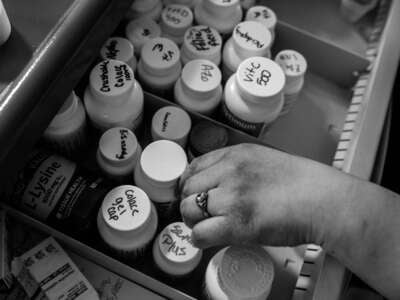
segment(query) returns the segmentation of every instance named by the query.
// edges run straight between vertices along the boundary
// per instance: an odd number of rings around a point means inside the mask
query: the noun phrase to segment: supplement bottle
[[[182,44],[185,32],[188,28],[192,26],[193,20],[193,14],[189,7],[184,5],[176,4],[170,4],[163,9],[161,16],[161,20],[160,24],[162,32],[162,36],[167,38],[173,41],[178,45]]]
[[[190,117],[186,111],[176,106],[165,106],[157,111],[154,115],[152,119],[151,133],[153,141],[162,140],[169,140],[179,144],[182,148],[186,147],[188,137],[191,127],[192,122]]]
[[[283,50],[276,55],[275,60],[280,66],[284,72],[286,77],[286,81],[284,89],[284,104],[280,115],[284,115],[288,113],[290,109],[293,104],[297,99],[304,85],[304,76],[307,70],[307,63],[305,58],[299,52],[292,50]]]
[[[119,183],[132,181],[132,177],[134,169],[136,166],[141,154],[141,147],[134,133],[127,128],[120,127],[116,127],[108,130],[101,136],[98,147],[96,157],[98,165],[107,177]]]
[[[89,84],[85,91],[84,98],[87,113],[95,128],[103,132],[110,128],[121,126],[128,128],[134,131],[139,127],[142,121],[143,111],[143,92],[139,83],[135,80],[132,69],[125,63],[115,60],[104,60],[96,65],[91,71],[89,79]]]
[[[267,31],[263,25],[254,21],[246,21],[238,24],[235,28],[230,39],[226,43],[223,48],[222,69],[224,81],[228,80],[231,75],[235,73],[240,63],[247,58],[256,56],[269,57],[271,56],[270,49],[272,41],[272,37],[269,31]]]
[[[183,222],[175,222],[165,227],[158,235],[153,244],[153,259],[157,267],[162,271],[170,276],[177,277],[181,277],[187,275],[197,267],[202,257],[202,250],[193,246],[191,235],[191,229],[186,226]]]
[[[239,0],[203,0],[195,7],[194,12],[196,23],[200,25],[206,25],[216,29],[220,34],[226,36],[231,34],[234,28],[242,19],[243,14],[241,6]]]
[[[205,275],[205,294],[208,299],[215,300],[235,299],[240,300],[250,299],[257,300],[265,300],[270,293],[274,277],[274,267],[273,262],[267,251],[260,246],[231,246],[222,249],[211,259],[207,267]]]
[[[253,6],[248,10],[246,14],[245,21],[255,21],[260,23],[264,25],[270,32],[272,37],[272,42],[275,38],[275,29],[277,22],[277,17],[274,11],[269,8],[265,6]]]
[[[117,60],[124,62],[130,66],[133,72],[135,72],[137,64],[136,58],[134,54],[134,47],[132,43],[127,39],[119,37],[111,37],[105,42],[100,51],[100,55],[102,60],[112,59]]]
[[[192,60],[197,59],[206,59],[211,61],[218,66],[221,61],[221,57],[222,39],[219,33],[215,29],[208,26],[202,25],[198,25],[189,28],[185,33],[183,40],[183,44],[181,48],[181,59],[183,64],[185,64]]]
[[[133,260],[144,255],[145,251],[155,236],[158,223],[158,219],[156,211],[153,205],[145,192],[141,189],[135,186],[129,185],[123,185],[112,189],[105,197],[97,216],[97,225],[99,234],[108,247],[121,258],[128,260]]]
[[[7,41],[11,33],[11,25],[6,11],[3,4],[2,0],[0,0],[0,46]]]
[[[162,1],[160,0],[134,0],[126,16],[127,19],[136,19],[145,17],[147,18],[148,17],[152,19],[157,22],[159,21],[161,15],[162,9]]]
[[[176,81],[180,75],[182,66],[180,60],[180,51],[176,44],[172,41],[166,38],[154,38],[146,43],[142,48],[141,55],[138,65],[137,74],[138,72],[138,78],[145,90],[152,93],[169,98],[173,93],[173,88]]]
[[[148,41],[154,38],[161,36],[161,31],[160,27],[153,19],[149,18],[138,18],[140,19],[133,20],[128,23],[125,29],[125,33],[126,37],[130,40],[134,47],[135,55],[139,57],[143,45]]]
[[[47,143],[58,152],[64,155],[71,157],[76,155],[83,150],[86,143],[87,134],[86,115],[83,105],[81,101],[74,92],[72,92],[51,122],[47,129],[44,132],[43,136]]]
[[[220,103],[223,91],[221,83],[221,73],[218,67],[211,61],[200,59],[189,61],[183,68],[181,77],[176,81],[174,89],[174,95],[175,101],[187,110],[210,116],[214,113]]]
[[[230,77],[225,87],[224,96],[222,103],[222,117],[225,122],[231,126],[255,136],[259,134],[264,125],[269,125],[278,117],[283,105],[283,89],[285,85],[285,76],[280,66],[270,59],[263,57],[253,57],[247,59],[240,64],[236,73]]]

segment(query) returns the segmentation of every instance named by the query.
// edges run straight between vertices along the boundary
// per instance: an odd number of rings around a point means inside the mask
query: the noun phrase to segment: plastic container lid
[[[160,25],[163,33],[173,36],[183,36],[186,30],[192,25],[193,21],[193,14],[189,7],[184,5],[176,4],[170,4],[165,7],[162,12],[161,17],[161,21]]]
[[[292,50],[283,50],[276,55],[275,60],[280,66],[284,72],[286,79],[286,85],[285,90],[293,90],[301,88],[304,80],[304,76],[307,70],[307,62],[303,55],[296,51]]]
[[[228,142],[228,132],[224,127],[218,126],[208,121],[201,121],[194,126],[190,134],[189,141],[190,145],[190,149],[195,156],[198,156],[209,152],[218,149],[222,148],[226,146]]]
[[[129,64],[129,63],[134,57],[134,47],[132,43],[127,39],[119,37],[111,37],[105,42],[100,51],[101,58],[105,60],[106,59],[112,59],[122,61]]]
[[[125,31],[126,37],[130,40],[134,47],[135,54],[140,54],[141,49],[144,44],[148,41],[154,38],[161,36],[161,29],[159,25],[152,19],[147,17],[148,18],[141,18],[134,20],[130,21],[126,27]]]
[[[210,14],[216,16],[222,17],[230,15],[230,14],[234,13],[238,6],[239,8],[240,6],[240,1],[238,0],[228,0],[230,1],[222,0],[204,0],[200,3],[202,4],[204,9]]]
[[[247,11],[245,19],[247,21],[255,21],[260,23],[267,27],[270,30],[274,30],[278,20],[276,15],[274,11],[269,8],[265,6],[253,6]]]
[[[177,143],[183,147],[185,146],[187,139],[189,133],[191,128],[191,119],[187,112],[179,107],[173,106],[165,106],[157,111],[153,116],[152,121],[152,128],[151,132],[153,140],[170,140]]]

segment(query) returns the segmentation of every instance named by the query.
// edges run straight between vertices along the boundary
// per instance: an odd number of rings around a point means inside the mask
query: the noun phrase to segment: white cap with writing
[[[277,17],[274,11],[269,8],[265,6],[253,6],[247,11],[245,19],[247,21],[255,21],[261,23],[271,31],[271,33],[274,32],[277,22]]]
[[[235,12],[238,7],[240,7],[240,1],[238,0],[202,0],[202,4],[205,10],[210,14],[216,17],[221,17],[228,16]]]
[[[129,22],[125,29],[125,33],[127,37],[131,42],[133,44],[136,55],[140,54],[142,46],[148,41],[154,38],[161,36],[161,29],[159,25],[152,19],[148,17],[144,17],[142,18],[136,19]]]
[[[132,43],[127,39],[120,37],[111,37],[104,43],[100,51],[100,55],[103,60],[108,59],[112,59],[122,61],[128,64],[132,69],[134,71],[136,67],[136,58],[134,55],[134,47]]]
[[[181,43],[184,34],[187,29],[192,25],[193,21],[193,14],[189,7],[184,5],[176,4],[170,4],[165,7],[162,12],[160,25],[162,30],[162,34],[174,40],[175,42],[180,41],[179,43]]]

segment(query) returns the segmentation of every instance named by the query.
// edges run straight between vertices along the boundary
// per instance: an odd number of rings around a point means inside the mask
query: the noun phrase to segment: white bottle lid
[[[204,0],[200,3],[202,3],[204,9],[211,15],[218,17],[223,17],[228,16],[235,12],[238,6],[239,8],[240,6],[240,1],[238,0]]]
[[[126,63],[134,70],[136,67],[136,59],[134,55],[134,47],[132,43],[127,39],[119,37],[111,37],[105,42],[100,51],[100,55],[103,60],[110,59],[118,60]]]
[[[176,4],[170,4],[165,7],[162,12],[160,25],[162,30],[162,33],[168,35],[178,37],[182,37],[187,29],[192,25],[193,21],[193,14],[189,7],[184,5]]]
[[[153,245],[153,254],[154,260],[161,270],[171,275],[180,276],[188,274],[196,268],[200,261],[202,256],[202,251],[198,248],[194,247],[191,238],[191,229],[186,226],[183,222],[176,222],[167,226],[161,232]]]
[[[182,49],[182,58],[185,56],[188,60],[199,59],[207,59],[214,62],[217,65],[219,65],[221,58],[222,38],[218,31],[211,27],[204,25],[199,25],[191,27],[185,32],[183,44]]]
[[[11,33],[11,25],[6,11],[3,5],[2,0],[0,0],[0,45],[1,45],[7,41]]]
[[[129,97],[134,86],[134,77],[132,69],[125,63],[117,60],[104,60],[97,64],[92,70],[90,74],[89,81],[90,90],[93,97],[97,100],[105,102],[111,105],[115,103],[117,105],[129,98]]]
[[[245,19],[247,21],[254,21],[259,22],[265,26],[271,31],[274,31],[277,23],[277,17],[274,11],[269,8],[265,6],[253,6],[247,11]]]
[[[166,38],[159,37],[152,39],[145,43],[142,48],[141,55],[141,61],[144,71],[152,75],[160,77],[171,73],[180,72],[181,65],[180,60],[180,52],[178,46],[172,41]]]
[[[189,133],[191,129],[191,119],[186,111],[176,106],[165,106],[157,111],[154,115],[152,119],[152,126],[151,131],[152,137],[154,141],[159,140],[169,140],[175,142],[181,146],[181,147],[185,147]]]
[[[134,20],[130,21],[126,27],[125,32],[126,36],[131,42],[133,44],[135,53],[139,55],[142,47],[146,42],[154,38],[161,36],[161,29],[159,25],[152,19],[147,17],[148,18],[141,18]]]
[[[133,11],[138,15],[146,13],[150,11],[156,7],[161,1],[159,0],[134,0],[130,8]]]
[[[272,36],[270,31],[265,30],[264,26],[258,22],[252,21],[246,21],[240,23],[234,28],[232,36],[233,44],[234,49],[238,56],[242,58],[246,58],[254,56],[265,56],[269,55],[269,52],[272,41]]]
[[[150,143],[143,151],[140,160],[141,169],[148,180],[153,184],[157,186],[169,187],[175,185],[187,166],[187,157],[185,152],[181,146],[174,142],[166,140],[160,140]]]
[[[286,79],[285,93],[291,93],[291,91],[296,92],[302,87],[304,80],[304,76],[307,70],[307,62],[303,55],[296,51],[292,50],[283,50],[276,55],[275,60],[280,66],[285,73]]]
[[[235,75],[239,93],[245,100],[257,103],[273,102],[277,101],[277,102],[281,101],[283,89],[285,85],[285,74],[279,65],[272,60],[264,57],[252,57],[243,61],[239,66]]]

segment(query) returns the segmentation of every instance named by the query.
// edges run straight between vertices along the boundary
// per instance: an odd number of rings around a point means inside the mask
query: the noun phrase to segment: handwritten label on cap
[[[303,55],[302,56],[299,52],[292,50],[286,50],[279,52],[275,60],[281,67],[287,76],[299,76],[303,75],[306,71],[307,67],[307,63]]]
[[[238,45],[244,49],[260,51],[268,49],[272,40],[270,32],[266,31],[264,26],[258,22],[252,21],[246,21],[238,24],[234,29],[233,34],[233,38]]]
[[[184,26],[182,27],[188,26],[192,23],[193,19],[193,17],[192,13],[188,7],[181,5],[168,5],[164,10],[162,14],[162,18],[164,22],[169,24],[173,26]]]
[[[205,53],[219,51],[221,47],[222,43],[222,39],[218,32],[214,29],[204,25],[201,25],[190,28],[186,33],[185,36],[185,42],[188,47],[192,48],[192,50],[200,52],[207,52]]]
[[[122,62],[115,60],[104,60],[97,65],[93,70],[90,77],[91,84],[94,89],[105,94],[115,94],[122,93],[130,88],[133,82],[133,75],[132,71],[129,66]]]

